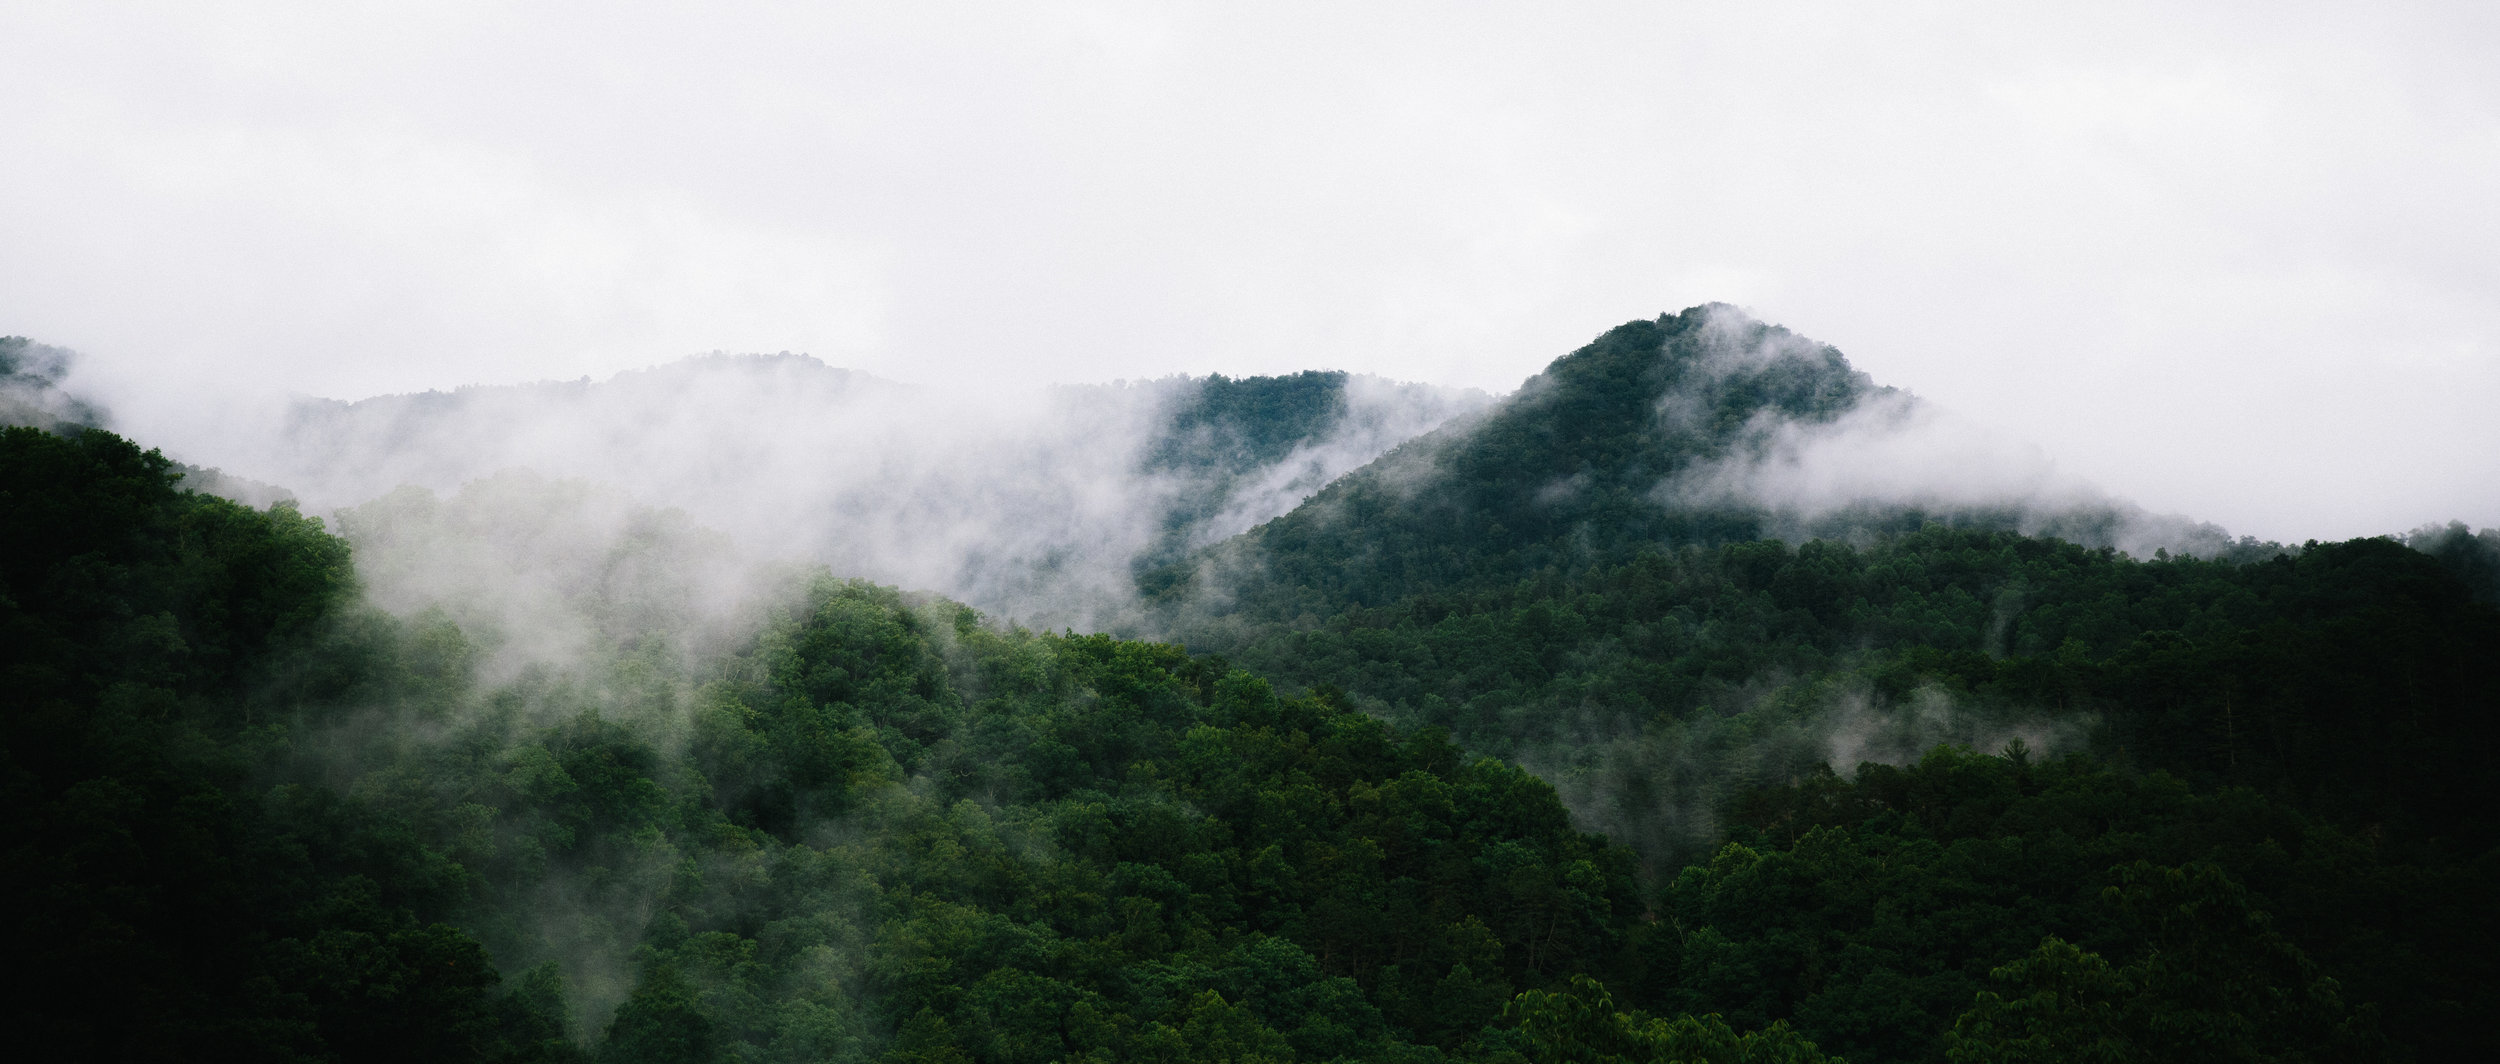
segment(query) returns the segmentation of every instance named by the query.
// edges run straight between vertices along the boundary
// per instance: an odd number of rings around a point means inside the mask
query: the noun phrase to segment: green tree
[[[1541,1064],[1813,1064],[1833,1060],[1779,1021],[1759,1031],[1737,1032],[1716,1014],[1659,1018],[1636,1010],[1620,1009],[1601,983],[1576,975],[1569,990],[1522,992],[1504,1011],[1529,1044],[1531,1058]]]

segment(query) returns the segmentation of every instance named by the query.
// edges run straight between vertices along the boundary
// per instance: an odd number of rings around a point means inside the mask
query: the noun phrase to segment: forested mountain
[[[1058,393],[1040,411],[942,425],[873,413],[887,385],[794,359],[716,360],[610,381],[306,409],[339,455],[310,499],[389,479],[321,519],[192,491],[204,478],[114,435],[61,419],[0,433],[0,782],[14,815],[0,830],[18,971],[10,1028],[74,1057],[675,1061],[2477,1060],[2500,1051],[2500,864],[2490,763],[2500,751],[2500,536],[2456,526],[2347,544],[2257,545],[2029,475],[1874,469],[1850,457],[1934,454],[1930,413],[1854,372],[1836,351],[1715,306],[1617,328],[1493,406],[1345,375],[1189,379]],[[1036,630],[943,596],[862,582],[844,559],[938,572],[1009,603],[1146,588],[1152,597],[1094,613],[1169,642]],[[807,502],[867,546],[776,561],[741,530],[813,512],[656,490],[718,472],[818,478]],[[1116,442],[1105,455],[1045,448],[990,468],[1011,441],[1076,441],[1081,426]],[[895,549],[953,516],[979,526],[914,556]]]
[[[1277,620],[1387,602],[1418,593],[1469,590],[1543,573],[1577,573],[1661,547],[1702,546],[1776,538],[1867,542],[1932,524],[2052,535],[2084,545],[2270,555],[2208,526],[2154,517],[2084,487],[2033,474],[2011,489],[1986,469],[1824,469],[1868,449],[1881,459],[1934,429],[1918,402],[1853,370],[1838,351],[1719,304],[1619,326],[1560,360],[1494,407],[1409,441],[1379,461],[1335,482],[1293,511],[1204,556],[1158,570],[1147,589],[1169,600],[1210,599],[1221,613]]]
[[[1282,518],[1148,576],[1173,634],[1273,678],[1326,688],[1398,726],[1447,729],[1462,746],[1525,763],[1557,784],[1580,822],[1637,845],[1655,876],[1704,860],[1730,835],[1730,803],[1870,762],[1911,765],[1940,743],[2086,757],[2119,773],[2159,772],[2204,792],[2242,788],[2373,838],[2402,839],[2409,855],[2441,868],[2491,852],[2500,787],[2486,768],[2500,750],[2500,638],[2489,577],[2500,539],[2457,527],[2415,534],[2422,553],[2386,539],[2286,548],[2143,512],[2074,486],[1996,494],[1900,473],[1832,480],[1822,469],[1922,431],[1914,401],[1874,385],[1833,350],[1718,306],[1617,328],[1561,360],[1497,407],[1413,440]],[[1856,1058],[1891,1059],[1912,1047],[1772,1009]],[[1964,980],[1914,1030],[1930,1040],[1973,988]],[[2417,925],[2413,946],[2436,954],[2438,931]]]
[[[1517,987],[1607,964],[1640,906],[1627,852],[1572,830],[1550,789],[1513,766],[1466,758],[1433,733],[1405,736],[1322,698],[1279,698],[1264,682],[1168,646],[987,628],[970,609],[818,574],[755,628],[742,650],[691,667],[655,639],[579,666],[480,684],[477,647],[440,611],[400,620],[357,604],[346,545],[284,507],[261,513],[177,489],[167,462],[107,434],[0,434],[0,491],[8,492],[5,675],[18,700],[7,720],[9,897],[22,969],[46,974],[8,999],[15,1030],[76,1056],[239,1056],[432,1060],[578,1057],[566,1027],[606,1060],[813,1059],[1398,1058],[1476,1039]]]
[[[1133,572],[1276,517],[1327,482],[1485,399],[1482,395],[1331,372],[1234,380],[1220,375],[999,394],[953,392],[896,384],[786,353],[772,356],[702,356],[611,378],[383,396],[352,402],[299,399],[269,432],[237,432],[218,444],[220,466],[289,487],[317,512],[358,504],[405,485],[444,494],[510,469],[603,483],[653,505],[680,507],[730,536],[755,557],[817,560],[839,571],[944,593],[1032,622],[1110,628],[1132,621]]]

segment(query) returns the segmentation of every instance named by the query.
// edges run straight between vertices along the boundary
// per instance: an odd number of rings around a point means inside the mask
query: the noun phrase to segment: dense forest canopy
[[[1725,490],[1801,434],[1904,403],[1826,346],[1708,307],[1634,323],[1559,361],[1515,396],[1434,425],[1340,374],[1189,381],[1124,463],[1169,489],[1121,562],[1147,597],[1121,616],[1130,636],[1038,631],[940,596],[788,563],[754,564],[698,513],[525,471],[363,500],[334,527],[292,504],[246,505],[192,488],[232,486],[88,424],[102,412],[61,405],[48,350],[18,343],[7,367],[30,408],[82,412],[0,433],[0,832],[18,971],[9,1023],[74,1057],[678,1061],[1714,1061],[2477,1059],[2500,1051],[2500,535],[2461,527],[2279,548],[2181,522],[2155,529],[2183,549],[2130,553],[2145,515],[2090,497],[1788,501]],[[1317,491],[1239,535],[1240,499]]]

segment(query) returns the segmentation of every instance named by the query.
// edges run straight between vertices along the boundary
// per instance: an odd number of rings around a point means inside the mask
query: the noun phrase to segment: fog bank
[[[699,357],[613,377],[377,397],[356,402],[299,399],[262,425],[246,419],[191,441],[184,457],[291,489],[310,513],[336,513],[410,486],[449,496],[480,480],[515,473],[602,486],[643,507],[675,508],[723,534],[745,558],[821,563],[839,574],[948,595],[1023,622],[1097,629],[1120,627],[1134,598],[1133,568],[1148,556],[1208,544],[1284,513],[1325,483],[1488,398],[1481,394],[1332,373],[1246,380],[1185,377],[1017,392],[915,388],[788,355]]]

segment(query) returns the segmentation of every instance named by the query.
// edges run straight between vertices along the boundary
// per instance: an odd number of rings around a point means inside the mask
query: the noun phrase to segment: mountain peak
[[[1206,602],[1292,616],[1425,593],[1617,562],[1644,550],[1767,538],[1860,538],[1916,529],[1929,522],[2057,534],[2094,546],[2197,548],[2203,554],[2230,542],[2215,528],[2148,516],[2059,471],[2037,448],[1991,434],[1873,381],[1834,348],[1718,302],[1616,326],[1551,364],[1506,400],[1479,416],[1455,419],[1316,493],[1305,505],[1219,548],[1188,572],[1175,568],[1146,583],[1169,596],[1185,584]]]
[[[1763,416],[1806,422],[1829,422],[1871,395],[1890,393],[1850,366],[1839,350],[1753,318],[1727,304],[1712,303],[1653,319],[1626,322],[1551,364],[1486,426],[1500,432],[1504,421],[1551,444],[1519,456],[1542,463],[1550,475],[1655,479],[1673,472],[1697,457],[1722,454]]]

